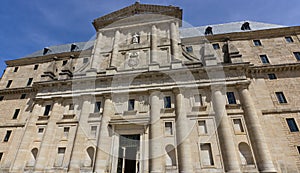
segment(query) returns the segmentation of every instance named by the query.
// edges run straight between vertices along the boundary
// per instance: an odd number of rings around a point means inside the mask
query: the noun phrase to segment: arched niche
[[[240,142],[238,146],[241,160],[242,165],[253,165],[254,163],[254,161],[251,150],[248,144],[244,142]]]

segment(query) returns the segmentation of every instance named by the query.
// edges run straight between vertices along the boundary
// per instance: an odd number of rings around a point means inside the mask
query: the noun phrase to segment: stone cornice
[[[57,60],[64,59],[67,57],[73,56],[76,58],[81,57],[79,56],[87,54],[91,52],[91,50],[86,50],[84,51],[72,52],[68,52],[53,54],[43,56],[31,57],[27,57],[14,60],[10,60],[6,61],[5,62],[7,66],[13,66],[28,65],[33,64],[44,63],[53,61],[54,56]]]
[[[248,69],[248,73],[260,73],[273,72],[290,71],[300,70],[300,63],[288,63],[286,64],[270,65],[257,66],[253,66]]]
[[[0,90],[0,94],[20,94],[27,93],[36,92],[36,89],[32,87],[26,87],[22,88],[14,88],[4,89]]]
[[[262,114],[264,115],[271,114],[281,114],[285,113],[283,114],[288,113],[300,113],[300,108],[285,108],[281,109],[274,109],[262,110]]]

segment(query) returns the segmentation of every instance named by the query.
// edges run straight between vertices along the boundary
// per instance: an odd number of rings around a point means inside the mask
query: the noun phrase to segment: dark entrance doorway
[[[119,153],[118,164],[117,173],[134,173],[139,172],[139,164],[137,160],[137,154],[139,150],[140,139],[140,135],[122,135],[120,136],[119,145]]]

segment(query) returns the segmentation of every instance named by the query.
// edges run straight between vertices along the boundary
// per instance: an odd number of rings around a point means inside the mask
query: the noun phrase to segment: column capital
[[[148,92],[151,96],[151,94],[160,93],[162,91],[159,89],[152,89],[148,90]]]
[[[249,81],[245,82],[241,82],[237,83],[236,88],[239,90],[248,89],[251,82]]]

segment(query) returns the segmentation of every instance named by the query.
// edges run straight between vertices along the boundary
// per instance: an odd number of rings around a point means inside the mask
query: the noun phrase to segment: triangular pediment
[[[183,10],[178,7],[170,6],[150,5],[146,4],[141,4],[137,2],[136,3],[132,5],[119,10],[101,17],[94,20],[93,24],[96,30],[103,28],[119,20],[132,16],[142,14],[159,14],[173,17],[182,20],[182,11]]]

